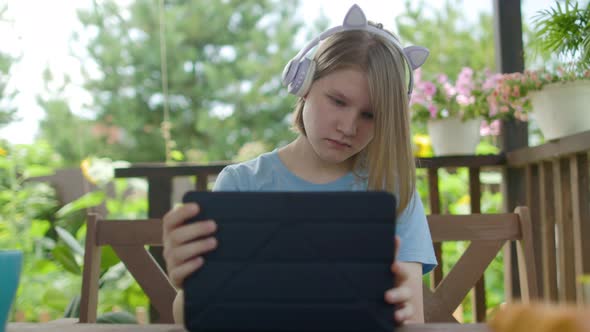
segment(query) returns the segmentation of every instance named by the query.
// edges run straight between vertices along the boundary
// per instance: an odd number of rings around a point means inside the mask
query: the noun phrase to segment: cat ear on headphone
[[[413,70],[417,69],[424,64],[429,55],[429,51],[427,48],[419,46],[410,46],[403,49],[405,54],[408,59]]]
[[[361,9],[358,5],[354,4],[349,10],[345,16],[343,23],[344,28],[345,27],[362,27],[367,25],[367,21],[366,17]]]

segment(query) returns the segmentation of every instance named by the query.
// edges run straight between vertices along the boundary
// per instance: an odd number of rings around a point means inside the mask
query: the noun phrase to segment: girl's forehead
[[[365,108],[370,108],[371,101],[370,103],[368,76],[366,72],[360,69],[351,67],[352,68],[344,68],[336,70],[322,78],[324,88],[329,89],[331,92],[339,94],[343,97]]]

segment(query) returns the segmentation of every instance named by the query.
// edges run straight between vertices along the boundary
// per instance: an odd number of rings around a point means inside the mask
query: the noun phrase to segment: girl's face
[[[333,72],[313,82],[309,92],[305,98],[305,104],[303,110],[303,121],[307,138],[315,152],[323,161],[331,163],[342,163],[363,150],[374,137],[374,116],[369,97],[368,81],[365,72],[354,68],[345,68]]]

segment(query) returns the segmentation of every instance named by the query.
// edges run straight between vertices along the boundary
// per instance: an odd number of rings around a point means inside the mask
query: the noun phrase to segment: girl
[[[398,200],[397,248],[398,258],[391,267],[397,282],[396,288],[383,291],[386,302],[399,305],[394,318],[399,322],[423,322],[422,287],[422,274],[430,271],[436,264],[432,243],[422,204],[415,190],[415,167],[410,140],[408,101],[412,86],[412,71],[422,64],[429,53],[426,49],[414,46],[403,48],[392,34],[367,21],[359,7],[354,5],[346,15],[343,25],[327,30],[307,45],[287,66],[283,74],[283,82],[290,92],[299,96],[294,113],[294,125],[300,135],[290,144],[246,162],[226,167],[219,175],[213,190],[222,191],[315,191],[383,190],[395,193]],[[215,249],[217,243],[214,237],[216,223],[211,221],[183,225],[185,220],[198,214],[199,208],[194,204],[188,204],[174,209],[164,216],[164,254],[170,279],[176,287],[181,288],[184,279],[204,264],[203,254]],[[180,290],[174,304],[175,321],[183,323],[183,294]],[[304,56],[318,43],[318,48],[312,60]],[[409,82],[406,86],[406,65],[409,69]]]

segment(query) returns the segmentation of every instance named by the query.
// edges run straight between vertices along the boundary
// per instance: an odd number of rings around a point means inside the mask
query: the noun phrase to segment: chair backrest
[[[149,298],[152,305],[157,311],[159,316],[155,323],[173,323],[172,304],[177,292],[165,274],[151,254],[146,250],[145,245],[162,246],[162,223],[161,219],[137,220],[103,220],[96,214],[89,214],[87,221],[87,230],[84,259],[83,278],[80,305],[80,323],[96,323],[101,255],[101,246],[110,245]]]
[[[433,242],[460,241],[471,241],[469,247],[441,282],[433,291],[424,286],[424,310],[426,322],[456,322],[452,314],[482,275],[504,245],[510,241],[517,241],[518,260],[522,300],[526,302],[538,298],[530,215],[526,207],[517,207],[514,213],[455,215],[429,215],[428,220]],[[100,267],[100,246],[110,245],[142,288],[159,314],[158,323],[173,323],[172,305],[176,292],[164,272],[144,246],[162,246],[162,221],[158,219],[142,220],[105,220],[94,214],[89,214],[87,222],[87,230],[80,309],[80,323],[91,323],[96,321]]]
[[[524,207],[517,207],[514,213],[489,214],[451,215],[428,215],[428,221],[433,241],[435,243],[451,241],[470,241],[470,245],[453,267],[433,291],[424,285],[424,313],[426,322],[458,322],[452,315],[470,290],[483,275],[486,269],[505,244],[511,241],[516,241],[522,301],[525,303],[538,298],[531,222],[528,209]]]

